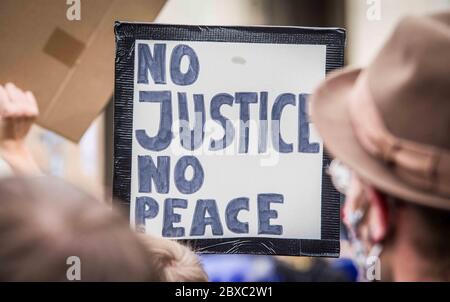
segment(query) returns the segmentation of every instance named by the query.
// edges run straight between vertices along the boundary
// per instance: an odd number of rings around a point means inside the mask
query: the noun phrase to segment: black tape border
[[[345,30],[337,28],[272,27],[202,26],[176,25],[141,23],[115,22],[116,44],[115,79],[114,102],[114,159],[113,190],[114,202],[129,218],[130,210],[131,162],[133,100],[134,78],[134,47],[136,39],[149,40],[206,41],[225,42],[295,44],[303,44],[326,45],[326,73],[342,67],[344,62]],[[197,240],[183,240],[198,252],[203,253],[219,253],[258,254],[302,256],[339,257],[340,248],[339,240],[340,214],[340,195],[334,188],[326,171],[330,163],[330,157],[325,150],[323,157],[321,225],[321,240],[254,238],[207,239]]]

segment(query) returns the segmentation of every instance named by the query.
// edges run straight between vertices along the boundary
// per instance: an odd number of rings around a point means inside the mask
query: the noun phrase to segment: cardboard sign
[[[105,0],[83,1],[43,0],[0,0],[0,84],[13,82],[23,89],[33,91],[38,102],[40,113],[37,123],[77,143],[94,120],[110,100],[113,90],[114,33],[113,28],[115,20],[131,20],[153,21],[164,4],[166,0]],[[78,2],[79,20],[71,20],[68,16]]]
[[[187,240],[201,253],[240,253],[319,256],[339,256],[339,194],[334,190],[326,171],[329,160],[320,138],[309,120],[308,109],[309,96],[330,70],[342,66],[345,35],[342,29],[329,29],[286,27],[242,27],[186,26],[152,24],[116,23],[115,150],[114,193],[129,214],[131,224],[137,231],[179,240]]]

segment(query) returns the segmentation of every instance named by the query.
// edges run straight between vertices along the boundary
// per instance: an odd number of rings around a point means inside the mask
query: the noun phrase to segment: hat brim
[[[356,81],[362,70],[360,69],[345,69],[331,75],[327,80],[322,83],[312,96],[311,101],[311,111],[312,121],[323,139],[327,151],[351,168],[360,177],[377,188],[384,192],[389,193],[404,200],[413,202],[427,206],[450,210],[450,201],[449,199],[417,188],[403,181],[390,169],[386,163],[368,153],[359,143],[356,137],[351,124],[348,107],[351,92]]]

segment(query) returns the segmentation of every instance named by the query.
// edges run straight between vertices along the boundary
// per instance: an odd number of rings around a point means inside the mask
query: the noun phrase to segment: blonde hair
[[[140,234],[139,237],[144,244],[149,257],[159,275],[159,280],[165,282],[207,282],[208,278],[196,254],[188,247],[177,242],[147,234]]]

